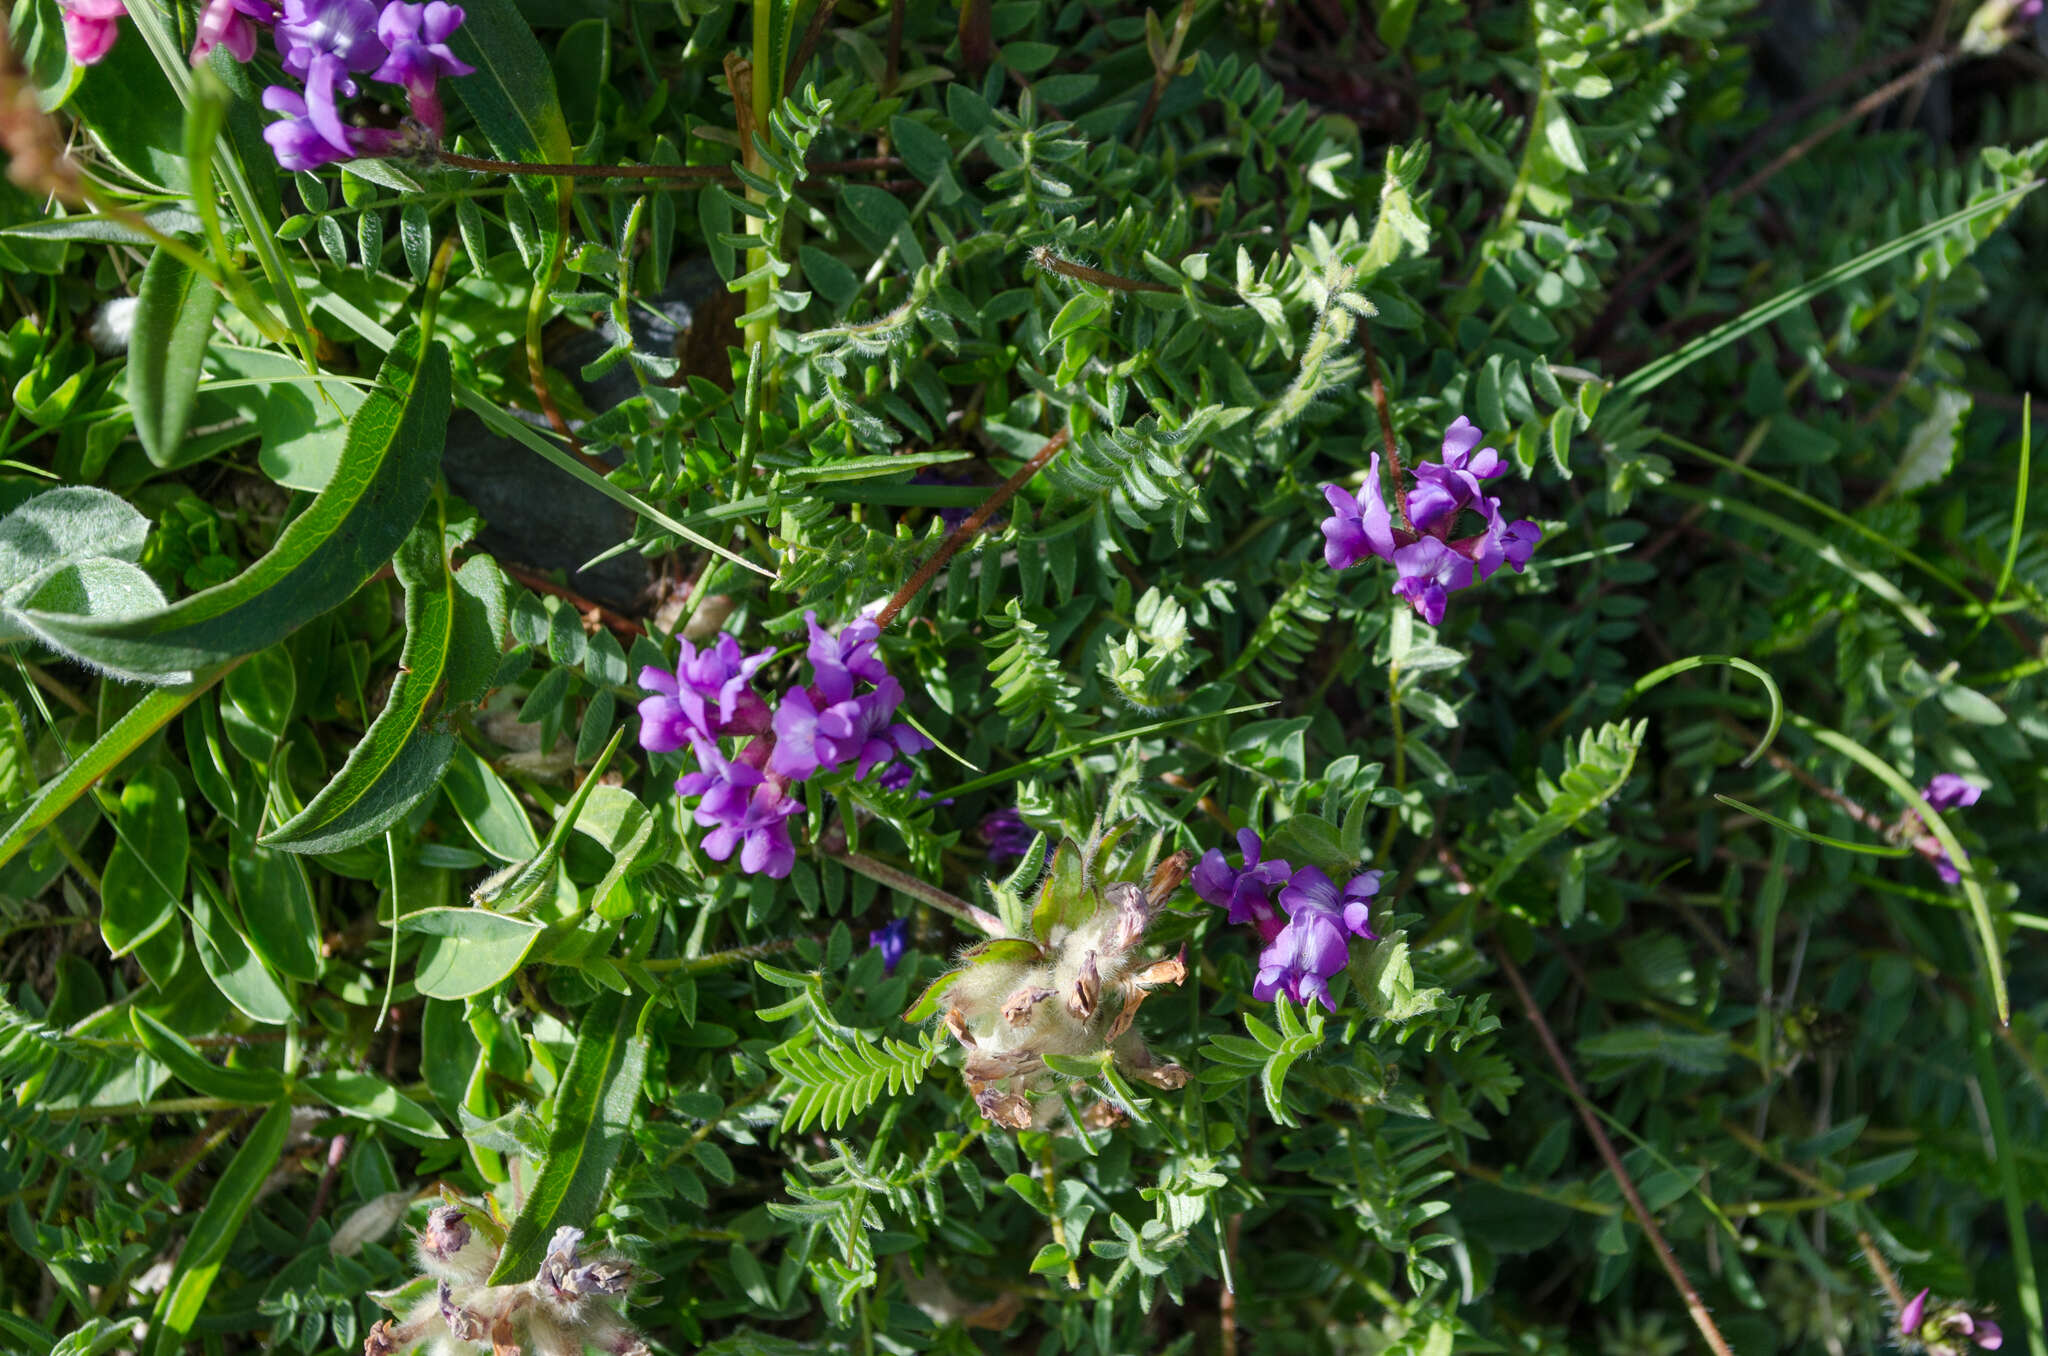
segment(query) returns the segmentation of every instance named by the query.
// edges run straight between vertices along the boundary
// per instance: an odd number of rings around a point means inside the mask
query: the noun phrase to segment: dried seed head
[[[465,1215],[460,1207],[445,1204],[434,1207],[429,1213],[426,1227],[420,1235],[420,1248],[438,1260],[446,1260],[466,1247],[471,1239],[472,1231]]]
[[[1045,1000],[1054,996],[1054,991],[1049,988],[1028,984],[1013,993],[1003,1006],[1002,1015],[1010,1026],[1024,1026],[1031,1022],[1037,1006]]]
[[[1101,990],[1101,981],[1096,962],[1096,951],[1090,950],[1085,953],[1078,971],[1068,988],[1065,998],[1067,1012],[1083,1022],[1090,1020],[1098,1009]]]

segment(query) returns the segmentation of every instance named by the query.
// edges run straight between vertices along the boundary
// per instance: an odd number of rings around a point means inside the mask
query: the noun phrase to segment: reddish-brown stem
[[[1004,482],[978,509],[949,534],[934,553],[892,597],[874,619],[880,627],[886,628],[960,549],[972,537],[1071,440],[1071,429],[1063,429],[1044,444],[1021,469]]]
[[[808,63],[836,8],[837,0],[823,0],[814,13],[786,69],[782,94],[785,99],[795,91],[797,81]]]
[[[1555,1068],[1608,1169],[1668,1275],[1679,1291],[1695,1325],[1715,1356],[1734,1355],[1681,1264],[1666,1241],[1605,1130],[1521,974],[1505,951],[1496,949],[1494,956],[1526,1011],[1549,1058]]]
[[[1149,292],[1172,293],[1177,290],[1169,286],[1148,281],[1132,279],[1080,264],[1061,258],[1045,246],[1032,251],[1032,261],[1034,265],[1046,271],[1123,292]]]
[[[1365,354],[1376,414],[1382,434],[1385,454],[1389,463],[1387,491],[1397,517],[1403,526],[1412,529],[1407,516],[1400,455],[1391,415],[1389,398],[1381,373],[1381,364],[1367,326],[1360,324],[1359,333]]]
[[[593,179],[615,179],[632,178],[685,181],[693,185],[714,182],[736,187],[740,181],[727,167],[713,166],[633,164],[621,165],[585,165],[555,162],[519,162],[468,156],[446,151],[435,151],[434,158],[438,164],[476,172]],[[902,167],[900,156],[872,156],[807,163],[806,185],[826,176],[871,172]]]
[[[302,1238],[310,1238],[331,1195],[348,1147],[347,1135],[336,1134],[330,1142],[326,1158],[326,1165],[316,1188],[316,1193],[308,1212],[306,1231]]]
[[[1956,59],[1954,51],[1938,51],[1929,55],[1908,71],[1865,96],[1840,115],[1787,150],[1732,191],[1728,203],[1739,202],[1759,189],[1772,178],[1844,128],[1909,90],[1932,78]]]

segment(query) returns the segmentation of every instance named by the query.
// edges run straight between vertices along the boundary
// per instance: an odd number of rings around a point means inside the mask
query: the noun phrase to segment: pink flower
[[[65,31],[67,51],[71,59],[81,65],[92,65],[103,59],[118,36],[117,21],[126,15],[123,0],[64,0],[62,18]]]

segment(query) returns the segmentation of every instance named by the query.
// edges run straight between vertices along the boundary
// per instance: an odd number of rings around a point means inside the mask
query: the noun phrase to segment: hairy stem
[[[1044,444],[1021,469],[1002,484],[980,507],[949,534],[934,553],[892,597],[876,616],[877,624],[885,629],[972,536],[979,532],[989,519],[1036,475],[1071,440],[1071,429],[1062,429]]]

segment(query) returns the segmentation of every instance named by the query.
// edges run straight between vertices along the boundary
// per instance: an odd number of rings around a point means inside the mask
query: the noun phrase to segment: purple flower
[[[1930,1352],[1954,1353],[1961,1349],[1948,1339],[1953,1335],[1967,1336],[1973,1344],[1984,1350],[1999,1350],[2003,1344],[2002,1327],[1993,1320],[1971,1312],[1960,1303],[1948,1302],[1928,1306],[1928,1289],[1923,1289],[1901,1310],[1898,1326],[1901,1335],[1924,1346]]]
[[[473,73],[473,68],[456,58],[446,43],[465,18],[463,8],[436,0],[422,4],[389,0],[377,21],[377,35],[390,52],[372,78],[404,86],[407,91],[413,117],[439,137],[445,131],[445,118],[435,84],[440,75],[463,76]]]
[[[837,637],[828,632],[807,612],[811,641],[807,651],[816,681],[808,688],[793,687],[785,694],[772,719],[775,747],[767,766],[778,775],[799,781],[854,761],[857,777],[864,778],[874,766],[933,746],[911,726],[892,721],[905,696],[902,685],[888,673],[874,649],[880,628],[864,617],[846,625]],[[873,684],[873,690],[856,694],[856,686],[863,681]]]
[[[2014,12],[2014,17],[2023,21],[2031,21],[2037,18],[2042,14],[2044,7],[2044,0],[2022,0]]]
[[[803,809],[802,802],[788,796],[785,781],[768,776],[747,761],[745,753],[738,759],[727,759],[711,740],[697,739],[691,744],[700,769],[677,780],[678,793],[700,798],[694,813],[695,823],[711,829],[701,844],[708,856],[717,861],[727,860],[739,848],[741,869],[750,874],[764,873],[776,879],[788,876],[796,857],[786,820]]]
[[[1472,450],[1483,439],[1483,432],[1461,415],[1444,434],[1441,463],[1424,462],[1414,467],[1415,487],[1408,493],[1406,504],[1411,525],[1418,531],[1426,531],[1452,517],[1461,507],[1482,497],[1479,481],[1504,474],[1505,466],[1496,450],[1486,447],[1473,456]]]
[[[835,636],[820,625],[814,612],[805,612],[810,637],[807,656],[813,667],[815,683],[823,699],[830,703],[842,702],[852,695],[856,681],[861,680],[879,685],[889,674],[875,649],[880,629],[872,619],[861,617],[849,623]]]
[[[307,102],[298,92],[285,86],[268,86],[260,99],[266,110],[288,114],[284,120],[267,125],[262,132],[282,168],[288,171],[312,170],[328,164],[364,155],[382,155],[395,141],[394,133],[383,129],[344,128],[345,146],[338,148],[309,119]]]
[[[1932,777],[1920,795],[1936,813],[1974,806],[1982,796],[1983,789],[1972,784],[1959,775],[1951,773],[1940,773]],[[1929,855],[1940,879],[1948,885],[1960,882],[1960,872],[1948,854],[1930,834],[1916,840],[1916,846]],[[1919,824],[1917,811],[1907,810],[1902,822],[1908,824]]]
[[[1941,773],[1934,776],[1920,794],[1936,813],[1944,813],[1952,809],[1974,806],[1982,796],[1982,788],[1976,786],[1955,773]]]
[[[1367,900],[1377,892],[1382,873],[1374,870],[1352,878],[1340,895],[1335,884],[1316,867],[1298,869],[1278,898],[1290,917],[1287,924],[1261,954],[1252,996],[1265,1002],[1283,992],[1305,1007],[1312,999],[1335,1011],[1327,982],[1348,965],[1350,935],[1372,938]]]
[[[1417,613],[1433,627],[1441,623],[1450,593],[1469,587],[1473,583],[1474,567],[1471,561],[1434,537],[1423,537],[1395,552],[1393,559],[1399,576],[1392,592],[1410,600]]]
[[[246,63],[254,58],[258,27],[270,27],[279,18],[277,6],[268,0],[207,0],[198,17],[197,36],[189,59],[195,66],[203,61],[217,45],[224,47],[240,62]]]
[[[1290,864],[1281,860],[1261,861],[1262,839],[1251,829],[1240,829],[1235,836],[1242,855],[1242,867],[1234,871],[1228,866],[1222,849],[1210,848],[1191,873],[1190,883],[1198,896],[1211,904],[1228,909],[1227,922],[1234,924],[1262,922],[1276,917],[1270,893],[1293,873]]]
[[[1325,559],[1332,569],[1348,568],[1371,556],[1391,560],[1397,547],[1390,514],[1381,493],[1379,453],[1372,456],[1362,495],[1354,497],[1337,485],[1325,485],[1324,494],[1333,511],[1333,516],[1322,522],[1321,529],[1325,537]]]
[[[761,733],[770,727],[767,704],[750,687],[751,676],[774,656],[772,647],[743,659],[736,638],[721,632],[716,643],[700,653],[688,640],[682,641],[677,667],[674,673],[651,667],[641,669],[637,685],[656,694],[640,702],[642,747],[652,752],[669,752],[683,747],[694,734],[705,738]]]
[[[1520,573],[1525,567],[1543,536],[1541,528],[1529,520],[1506,521],[1500,512],[1500,500],[1482,495],[1475,505],[1486,521],[1486,529],[1479,535],[1448,544],[1455,550],[1473,560],[1478,580],[1488,579],[1504,562]]]
[[[68,56],[79,65],[95,64],[104,58],[118,37],[118,20],[127,14],[122,0],[62,0],[61,13]]]
[[[1038,834],[1023,821],[1019,811],[1010,807],[991,812],[982,819],[978,827],[978,833],[986,846],[987,856],[992,865],[1007,860],[1022,860]]]
[[[312,125],[337,151],[356,155],[336,101],[337,95],[353,96],[358,90],[349,73],[375,71],[389,55],[376,33],[377,12],[370,0],[284,0],[282,14],[273,32],[286,70],[304,80],[307,115]]]
[[[1340,894],[1334,883],[1316,867],[1304,867],[1294,873],[1280,893],[1280,902],[1292,918],[1303,908],[1319,908],[1340,914],[1344,926],[1350,931],[1369,940],[1377,939],[1370,926],[1370,911],[1367,901],[1377,894],[1384,873],[1376,869],[1351,877]]]
[[[882,955],[885,975],[892,975],[908,949],[908,918],[900,917],[892,920],[880,929],[871,931],[869,936],[870,948],[879,949]]]
[[[915,768],[907,762],[895,762],[884,768],[875,780],[877,786],[886,791],[898,792],[908,789],[915,777]],[[920,792],[921,797],[928,798],[929,793]]]

